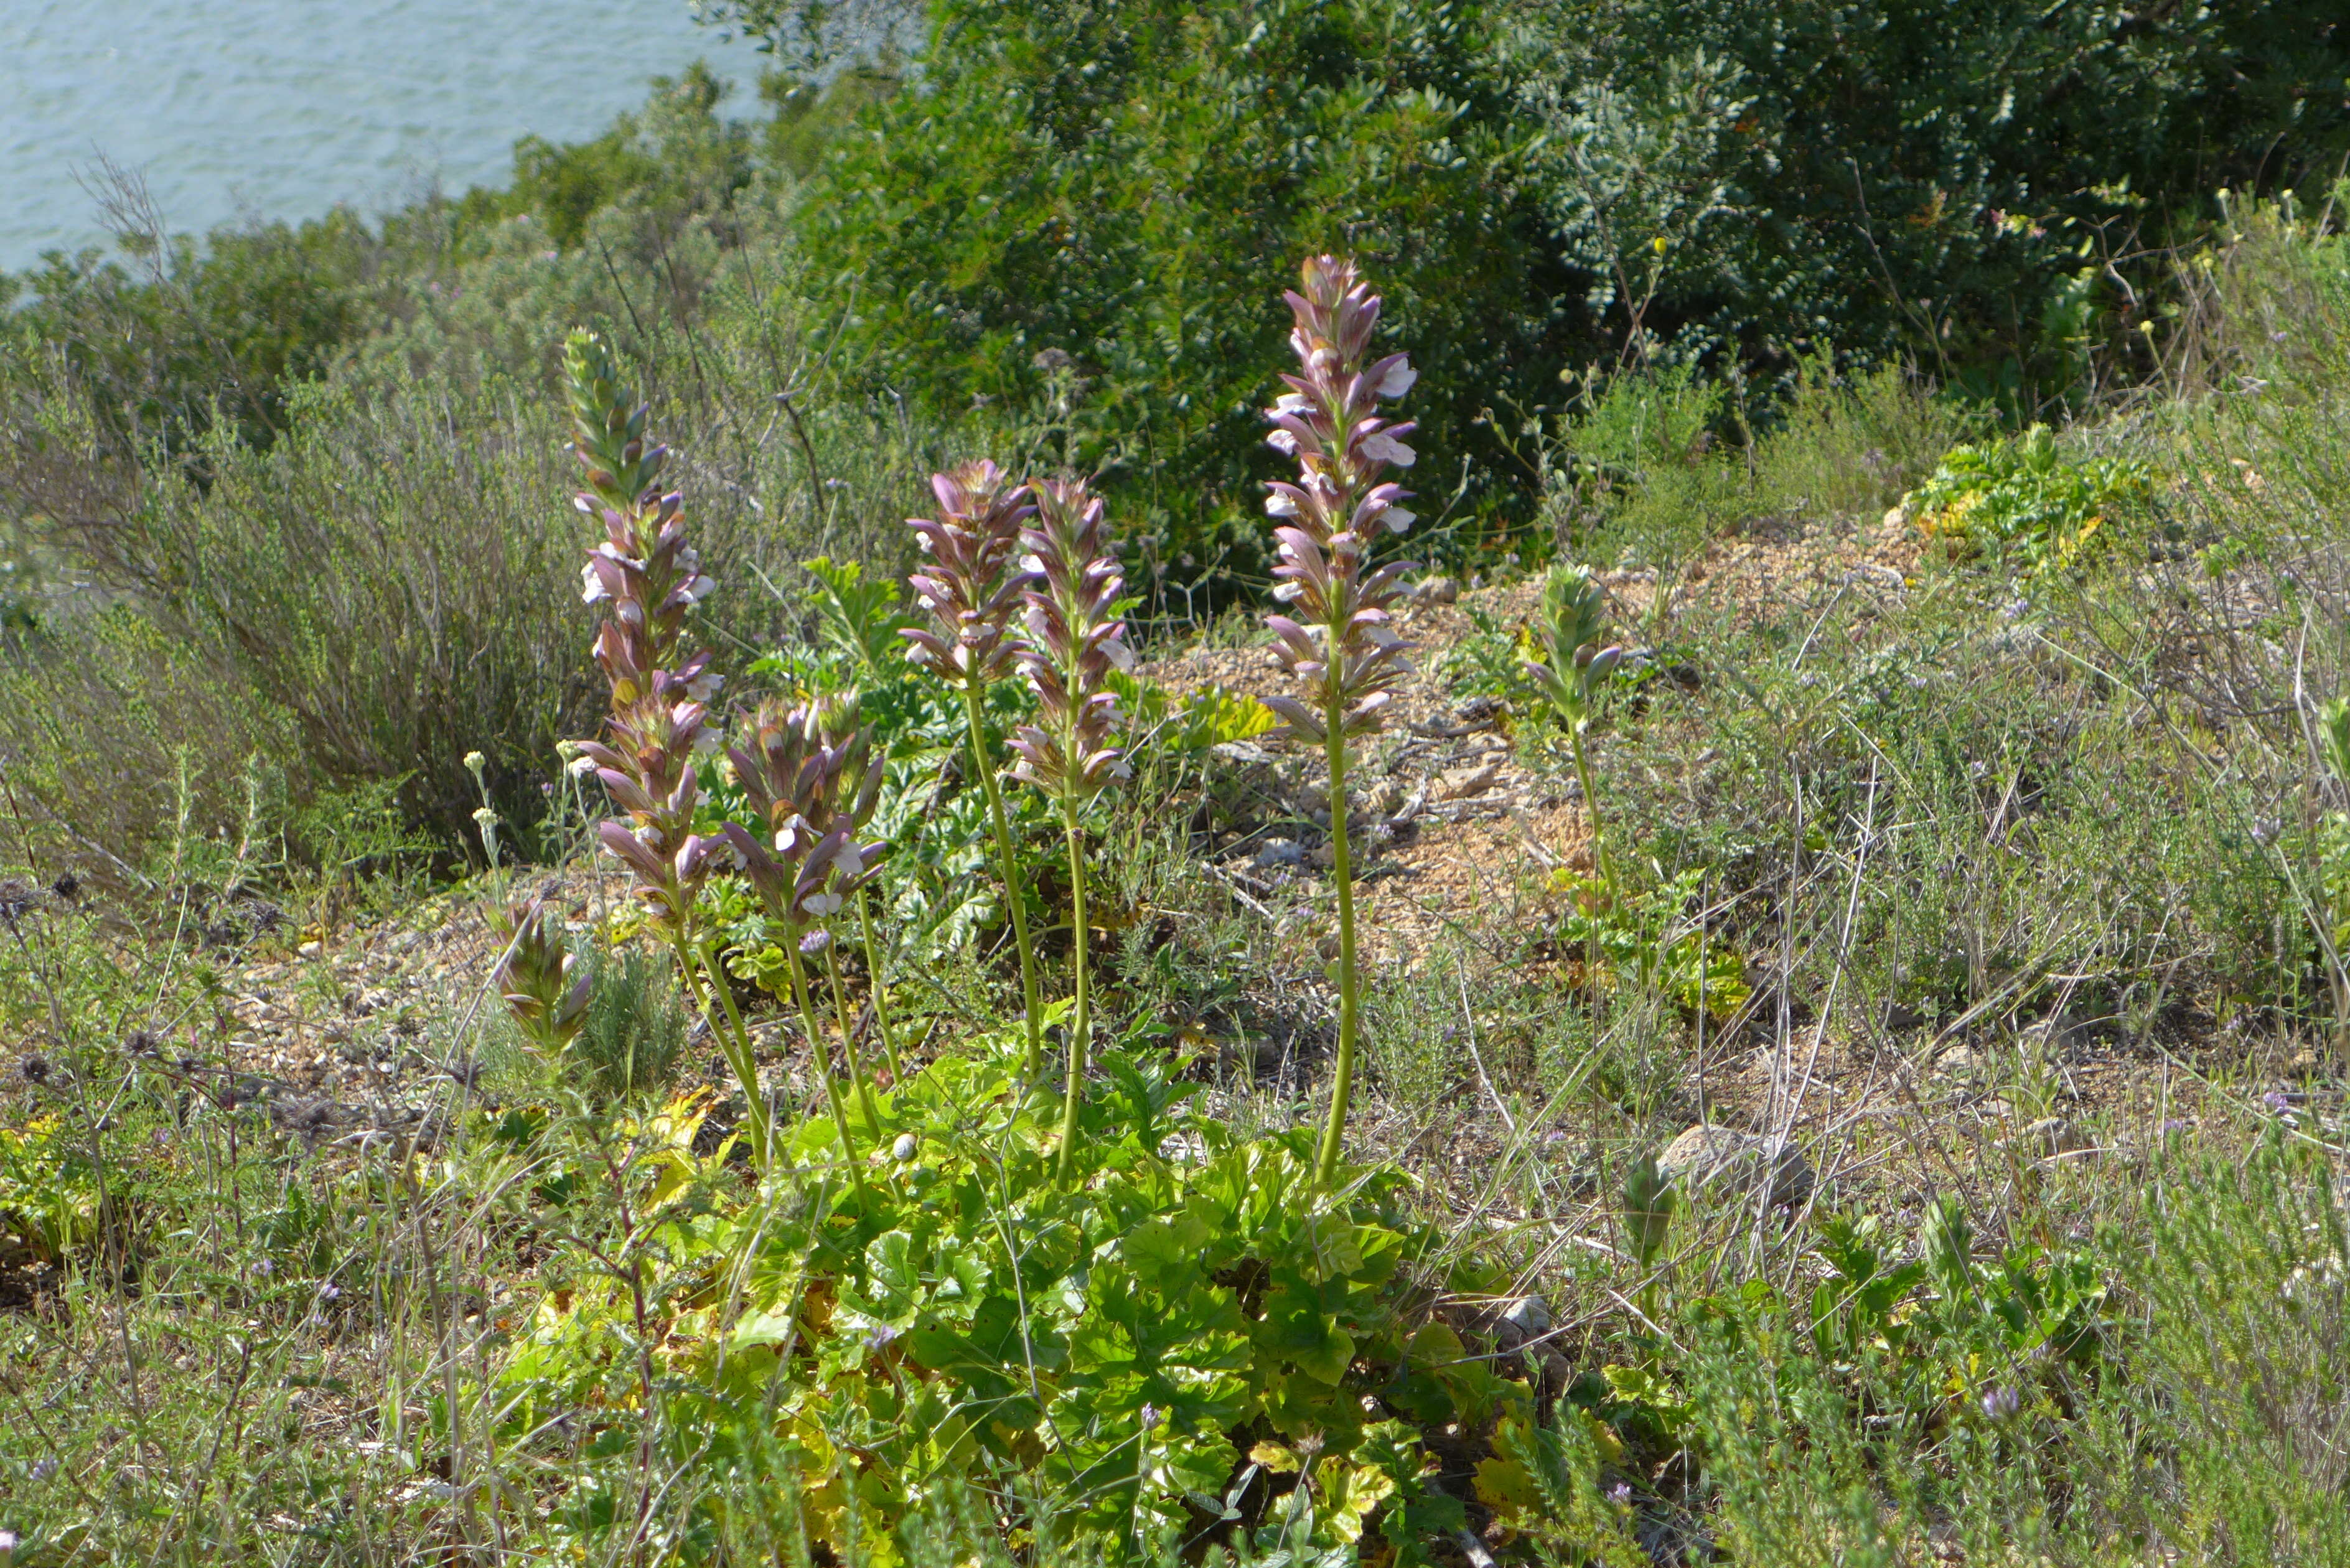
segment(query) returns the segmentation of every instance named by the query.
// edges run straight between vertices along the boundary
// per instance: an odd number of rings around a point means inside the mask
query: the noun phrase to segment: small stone
[[[1939,1075],[1960,1079],[1972,1079],[1981,1075],[1988,1070],[1989,1060],[1983,1054],[1968,1045],[1961,1044],[1946,1050],[1935,1058],[1934,1069]]]
[[[2082,1044],[2083,1032],[2072,1018],[2060,1014],[2035,1021],[2019,1030],[2017,1035],[2018,1044],[2029,1054],[2045,1058],[2062,1057],[2069,1054]]]
[[[2094,1147],[2088,1137],[2072,1123],[2062,1117],[2049,1116],[2033,1123],[2021,1133],[2016,1141],[2021,1149],[2037,1158],[2049,1158],[2083,1151]]]
[[[1810,1195],[1815,1178],[1808,1161],[1789,1139],[1748,1134],[1704,1123],[1685,1131],[1659,1157],[1658,1168],[1686,1196],[1709,1188],[1731,1195],[1752,1192],[1768,1164],[1769,1203],[1774,1206],[1799,1203]]]
[[[1447,771],[1440,777],[1440,792],[1443,798],[1450,800],[1469,798],[1483,793],[1492,787],[1499,776],[1500,765],[1498,762],[1490,762],[1480,765],[1466,766]]]
[[[1261,844],[1252,862],[1258,869],[1272,869],[1301,867],[1305,862],[1305,851],[1295,840],[1284,837],[1270,838]]]
[[[323,951],[323,944],[317,940],[307,940],[297,946],[297,957],[307,960],[314,960],[319,957]]]
[[[1460,593],[1460,586],[1457,580],[1448,576],[1439,575],[1423,578],[1412,589],[1412,601],[1420,606],[1451,605],[1457,603]]]
[[[1516,1329],[1524,1337],[1531,1338],[1548,1332],[1554,1325],[1553,1316],[1545,1302],[1539,1296],[1528,1295],[1511,1302],[1502,1315],[1501,1322]]]
[[[1322,869],[1332,869],[1336,867],[1336,852],[1335,844],[1326,840],[1311,852],[1309,857],[1314,866]]]

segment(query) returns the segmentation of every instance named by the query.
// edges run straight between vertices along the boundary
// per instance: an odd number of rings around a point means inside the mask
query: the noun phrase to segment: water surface
[[[684,0],[0,0],[0,268],[24,268],[46,250],[101,243],[105,229],[84,185],[101,154],[141,173],[171,231],[195,232],[247,215],[301,219],[345,201],[371,214],[411,199],[435,182],[452,192],[510,178],[512,142],[525,133],[574,140],[602,130],[617,112],[640,104],[654,75],[674,76],[697,57],[738,83],[737,113],[764,57],[693,23]]]

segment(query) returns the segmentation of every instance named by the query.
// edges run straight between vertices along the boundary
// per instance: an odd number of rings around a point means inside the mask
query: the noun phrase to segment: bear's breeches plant
[[[885,762],[874,752],[870,732],[856,724],[853,708],[783,707],[768,701],[745,720],[738,742],[727,753],[727,766],[761,824],[762,833],[730,821],[723,830],[734,859],[767,911],[785,930],[785,949],[794,993],[845,1157],[855,1157],[851,1127],[808,992],[803,956],[822,953],[832,967],[832,920],[878,874],[884,843],[858,841],[878,802]],[[868,1127],[878,1135],[881,1117],[851,1040],[845,1029],[841,1050]]]
[[[696,762],[718,744],[707,705],[719,686],[707,651],[685,646],[685,622],[691,608],[716,588],[687,541],[681,496],[657,483],[668,449],[645,441],[647,410],[623,385],[609,348],[593,334],[575,331],[566,344],[566,369],[575,429],[571,447],[585,473],[575,504],[603,525],[605,536],[592,548],[582,573],[584,600],[605,607],[595,654],[610,689],[610,709],[603,739],[578,742],[627,822],[607,821],[598,829],[601,842],[630,872],[657,927],[685,949],[690,945],[693,902],[709,871],[712,841],[692,832],[700,792]]]
[[[1590,828],[1595,864],[1603,886],[1613,895],[1616,888],[1604,840],[1586,739],[1596,705],[1597,694],[1623,660],[1624,649],[1618,643],[1601,644],[1607,634],[1606,590],[1586,566],[1555,566],[1545,580],[1541,610],[1533,630],[1544,657],[1525,666],[1527,676],[1569,732],[1585,817]]]
[[[1022,601],[1022,576],[1016,566],[1023,527],[1035,508],[1029,486],[1014,483],[993,462],[981,460],[931,477],[939,515],[908,520],[931,563],[907,579],[920,607],[931,617],[933,627],[906,628],[907,658],[962,695],[972,767],[986,794],[1021,971],[1025,1044],[1024,1075],[1032,1086],[1042,1073],[1043,1044],[1040,988],[1015,850],[986,730],[983,707],[986,687],[1011,671],[1014,657],[1009,621]]]
[[[749,1042],[712,954],[697,950],[696,910],[702,888],[725,854],[723,839],[694,831],[702,800],[699,766],[721,741],[710,706],[721,684],[707,650],[690,646],[691,612],[717,587],[689,542],[681,497],[658,483],[669,452],[646,439],[648,408],[625,386],[609,348],[596,335],[576,330],[566,342],[565,370],[574,429],[570,447],[584,473],[574,504],[603,528],[582,569],[582,599],[603,611],[593,653],[609,689],[609,707],[601,738],[576,742],[577,754],[593,767],[621,817],[598,825],[598,842],[627,870],[652,928],[672,944],[685,983],[702,1004],[749,1103],[748,1118],[754,1158],[764,1168],[768,1159],[768,1119]],[[712,992],[733,1027],[721,1031],[696,975],[697,960],[710,973]]]
[[[1130,771],[1115,740],[1118,719],[1117,699],[1107,684],[1110,670],[1132,668],[1122,621],[1114,612],[1124,581],[1109,546],[1103,503],[1079,481],[1041,480],[1031,485],[1037,503],[1035,523],[1022,535],[1024,613],[1017,645],[1017,659],[1038,700],[1037,722],[1021,728],[1012,742],[1014,775],[1059,805],[1067,846],[1073,898],[1074,993],[1058,1172],[1066,1180],[1072,1168],[1091,1028],[1088,938],[1081,811],[1093,797]]]
[[[1371,564],[1372,546],[1383,534],[1402,534],[1416,518],[1402,504],[1409,493],[1383,477],[1388,469],[1411,466],[1410,422],[1389,422],[1378,410],[1410,389],[1416,374],[1403,353],[1370,357],[1382,307],[1352,263],[1324,254],[1303,264],[1300,289],[1284,295],[1295,317],[1290,343],[1299,365],[1266,417],[1274,427],[1267,443],[1298,463],[1297,480],[1270,483],[1265,510],[1274,520],[1276,596],[1295,611],[1267,617],[1280,660],[1299,683],[1299,694],[1267,697],[1288,735],[1324,746],[1327,761],[1340,950],[1335,977],[1339,995],[1339,1037],[1330,1111],[1316,1165],[1325,1184],[1336,1176],[1357,1056],[1359,1001],[1347,791],[1349,741],[1377,732],[1394,689],[1409,671],[1409,647],[1391,628],[1391,608],[1410,563]]]

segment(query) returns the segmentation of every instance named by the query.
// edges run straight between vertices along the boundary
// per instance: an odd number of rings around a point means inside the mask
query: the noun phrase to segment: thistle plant
[[[764,1168],[769,1146],[767,1113],[747,1034],[713,952],[696,942],[695,905],[720,841],[692,829],[701,798],[697,761],[719,744],[708,706],[720,683],[706,650],[688,647],[685,622],[693,607],[716,588],[687,539],[681,496],[657,483],[668,449],[646,443],[647,410],[623,384],[609,348],[594,334],[576,330],[566,342],[565,367],[575,430],[570,445],[585,473],[575,504],[604,528],[582,571],[584,601],[606,607],[594,653],[609,688],[610,702],[602,739],[576,742],[626,818],[599,824],[598,841],[629,873],[653,929],[670,940],[698,1007],[712,1012],[695,970],[698,958],[732,1029],[718,1033],[748,1104],[754,1157]]]
[[[1025,1032],[1024,1076],[1032,1085],[1041,1076],[1043,1050],[1039,984],[1014,842],[985,731],[983,699],[987,684],[1010,671],[1014,655],[1007,627],[1023,586],[1014,564],[1023,524],[1035,510],[1028,486],[1013,484],[994,463],[982,460],[931,477],[941,513],[936,519],[909,519],[931,563],[907,580],[937,628],[905,628],[908,659],[962,695],[972,768],[986,794],[1021,970]]]
[[[1337,893],[1339,1036],[1331,1107],[1317,1161],[1317,1177],[1326,1184],[1336,1179],[1355,1069],[1359,1002],[1347,786],[1350,741],[1378,730],[1393,690],[1409,670],[1407,645],[1391,630],[1390,611],[1409,562],[1370,566],[1371,545],[1382,532],[1403,533],[1415,519],[1400,504],[1409,493],[1380,477],[1390,467],[1410,467],[1416,454],[1402,440],[1415,426],[1384,421],[1378,407],[1408,392],[1417,375],[1403,354],[1369,358],[1381,306],[1351,262],[1316,255],[1302,266],[1302,290],[1284,295],[1295,319],[1290,341],[1300,367],[1266,416],[1275,427],[1267,442],[1299,463],[1298,482],[1270,483],[1266,510],[1276,521],[1275,597],[1295,607],[1295,615],[1269,615],[1279,659],[1303,687],[1303,697],[1270,696],[1265,702],[1286,722],[1279,733],[1324,745],[1328,764],[1333,871]]]
[[[1600,687],[1610,678],[1625,655],[1621,645],[1601,646],[1607,630],[1606,591],[1586,566],[1555,566],[1546,579],[1534,636],[1545,657],[1526,666],[1527,675],[1569,732],[1585,815],[1590,826],[1595,860],[1602,883],[1614,889],[1588,760],[1586,738]]]
[[[1060,807],[1071,877],[1075,981],[1058,1174],[1066,1181],[1071,1169],[1083,1080],[1090,1044],[1088,940],[1082,810],[1095,795],[1130,772],[1113,739],[1118,722],[1117,701],[1106,680],[1111,669],[1129,670],[1133,661],[1114,608],[1124,581],[1108,545],[1103,503],[1079,481],[1032,481],[1036,504],[1035,524],[1023,531],[1025,611],[1016,657],[1038,700],[1037,723],[1021,727],[1011,744],[1017,759],[1011,772]]]
[[[829,727],[822,711],[807,705],[788,710],[768,701],[745,721],[739,743],[727,751],[728,766],[766,833],[764,840],[739,824],[728,822],[723,831],[746,877],[772,918],[785,927],[785,948],[794,995],[845,1155],[855,1155],[849,1121],[810,998],[803,956],[825,955],[842,1023],[842,1054],[868,1126],[879,1131],[880,1116],[857,1054],[845,1006],[830,921],[876,876],[884,844],[856,842],[878,802],[884,761],[872,752],[869,732],[842,722],[847,711],[836,712]]]

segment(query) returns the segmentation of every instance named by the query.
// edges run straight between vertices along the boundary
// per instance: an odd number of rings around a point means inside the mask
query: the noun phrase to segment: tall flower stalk
[[[1294,606],[1296,614],[1268,616],[1279,658],[1303,688],[1302,697],[1268,697],[1288,736],[1323,744],[1327,758],[1334,877],[1337,894],[1339,1035],[1330,1110],[1317,1160],[1317,1178],[1327,1185],[1338,1168],[1357,1052],[1359,990],[1348,822],[1349,742],[1378,730],[1394,689],[1409,670],[1404,644],[1390,627],[1390,610],[1409,562],[1371,566],[1371,545],[1382,532],[1403,533],[1415,519],[1400,504],[1409,493],[1381,478],[1388,469],[1410,467],[1416,455],[1403,439],[1415,426],[1382,419],[1379,406],[1406,393],[1417,377],[1404,354],[1369,357],[1382,306],[1351,263],[1324,254],[1303,264],[1300,289],[1284,294],[1295,318],[1290,342],[1300,367],[1266,416],[1275,428],[1267,442],[1299,464],[1297,482],[1271,483],[1265,509],[1276,523],[1275,597]]]
[[[1017,758],[1012,772],[1060,807],[1071,877],[1075,981],[1058,1176],[1066,1181],[1072,1168],[1083,1082],[1090,1046],[1089,939],[1082,812],[1092,797],[1130,772],[1113,739],[1118,722],[1117,701],[1106,680],[1111,668],[1131,669],[1122,622],[1112,611],[1124,582],[1108,545],[1103,503],[1079,481],[1032,481],[1036,504],[1035,524],[1023,532],[1025,611],[1016,656],[1039,701],[1037,722],[1021,727],[1010,745]]]
[[[856,841],[876,806],[884,768],[866,730],[836,723],[829,732],[821,711],[805,706],[787,711],[769,701],[747,719],[739,743],[728,751],[728,764],[765,831],[763,836],[730,821],[723,831],[752,888],[785,931],[784,945],[794,994],[845,1157],[854,1159],[855,1144],[839,1086],[810,997],[803,956],[825,953],[838,1002],[840,992],[831,922],[877,874],[883,844]],[[844,1065],[868,1127],[879,1133],[880,1116],[841,1005]]]
[[[1040,1078],[1044,1058],[1039,981],[1013,836],[986,737],[983,699],[988,684],[1009,671],[1014,656],[1007,624],[1020,600],[1021,578],[1014,565],[1023,524],[1035,511],[1028,486],[1013,483],[993,462],[982,460],[931,476],[940,516],[909,520],[931,562],[908,581],[936,627],[907,628],[908,658],[962,695],[972,767],[986,794],[1021,969],[1025,1034],[1024,1078],[1033,1085]]]
[[[692,831],[701,795],[697,763],[720,742],[708,705],[721,684],[707,650],[691,647],[686,635],[688,614],[716,587],[688,541],[681,496],[658,483],[668,449],[646,441],[647,409],[624,384],[608,345],[593,334],[575,330],[566,343],[565,367],[574,426],[571,448],[585,473],[575,504],[604,528],[582,571],[584,601],[605,607],[594,653],[609,688],[609,707],[601,739],[577,743],[626,820],[607,820],[597,830],[602,847],[627,868],[652,928],[671,943],[688,988],[720,1039],[747,1100],[753,1158],[764,1169],[771,1142],[769,1118],[746,1032],[711,952],[696,947],[695,904],[712,866],[717,839]],[[696,971],[698,958],[731,1026],[722,1031]]]

